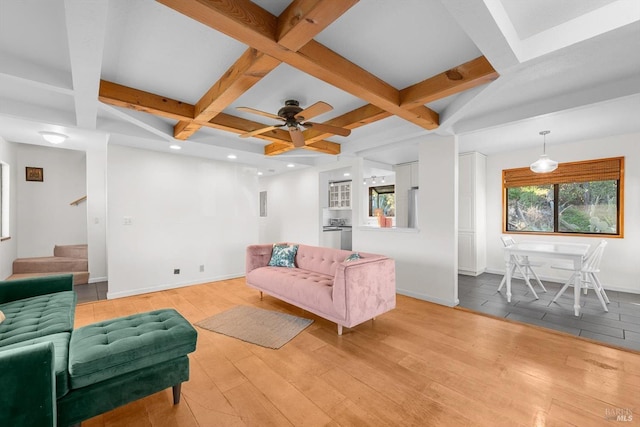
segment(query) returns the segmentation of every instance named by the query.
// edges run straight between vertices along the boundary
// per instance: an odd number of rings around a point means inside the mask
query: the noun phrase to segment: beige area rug
[[[295,337],[313,322],[313,320],[273,311],[247,306],[238,306],[205,319],[195,324],[196,326],[261,346],[274,349],[278,349]]]

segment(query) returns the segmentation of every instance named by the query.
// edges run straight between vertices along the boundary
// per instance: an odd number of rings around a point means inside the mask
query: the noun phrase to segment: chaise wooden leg
[[[178,404],[180,402],[181,390],[181,383],[174,385],[172,389],[173,389],[173,401],[174,405]]]
[[[260,299],[262,302],[263,298],[263,293],[264,292],[260,291]]]

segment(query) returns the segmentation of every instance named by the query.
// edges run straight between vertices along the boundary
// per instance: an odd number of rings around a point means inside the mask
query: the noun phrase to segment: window
[[[623,199],[624,157],[560,164],[556,171],[546,174],[535,174],[527,168],[503,170],[503,191],[505,203],[503,203],[503,231],[524,233],[623,236]]]
[[[9,193],[10,189],[9,172],[10,169],[8,164],[0,161],[0,239],[5,239],[9,238],[10,231],[9,230]]]
[[[387,185],[385,186],[369,187],[369,216],[377,216],[375,211],[379,209],[381,214],[386,217],[395,217],[395,185]]]

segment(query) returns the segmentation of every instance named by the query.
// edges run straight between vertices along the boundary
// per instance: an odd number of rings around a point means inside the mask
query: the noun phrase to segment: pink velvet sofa
[[[295,260],[295,268],[268,266],[272,251],[272,244],[248,246],[246,252],[246,284],[260,291],[262,297],[263,292],[336,323],[338,327],[338,335],[342,334],[343,327],[352,327],[369,320],[394,308],[396,304],[395,265],[394,260],[384,256],[359,252],[360,259],[345,262],[346,258],[355,252],[330,248],[299,245]]]

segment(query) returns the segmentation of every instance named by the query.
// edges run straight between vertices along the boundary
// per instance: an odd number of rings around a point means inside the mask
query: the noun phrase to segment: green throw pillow
[[[348,262],[360,259],[362,258],[359,253],[351,253],[345,260],[345,262]]]
[[[295,257],[298,249],[298,245],[274,244],[272,250],[272,255],[270,260],[268,264],[270,266],[282,267],[295,268]]]

